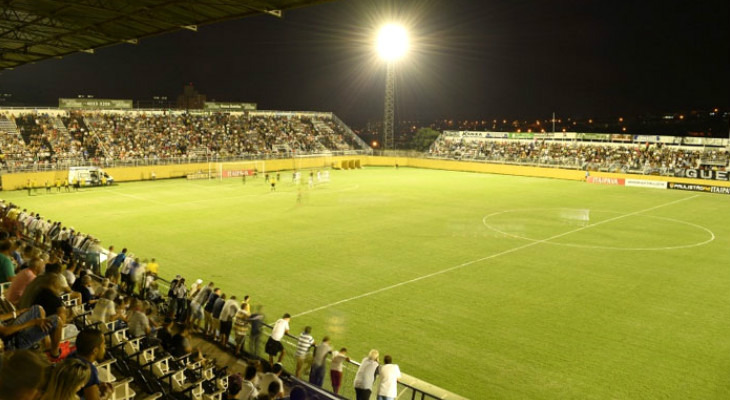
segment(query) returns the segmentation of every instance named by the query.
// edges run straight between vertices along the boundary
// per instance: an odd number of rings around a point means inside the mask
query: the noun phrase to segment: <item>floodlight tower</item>
[[[389,24],[380,29],[377,41],[377,49],[381,57],[386,63],[386,78],[385,99],[383,127],[383,150],[394,150],[394,111],[395,89],[395,65],[396,61],[403,57],[407,51],[409,42],[406,30],[400,25]]]

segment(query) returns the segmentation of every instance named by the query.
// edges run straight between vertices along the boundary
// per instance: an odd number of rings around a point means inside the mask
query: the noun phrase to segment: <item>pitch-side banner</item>
[[[625,185],[626,180],[622,178],[600,177],[589,176],[585,179],[587,183],[607,185],[618,185],[622,186]]]
[[[625,186],[630,187],[640,187],[658,189],[667,189],[667,182],[663,181],[646,180],[636,179],[626,179]]]
[[[681,183],[669,182],[668,185],[669,189],[690,191],[703,192],[722,194],[730,195],[730,187],[723,187],[707,185]]]

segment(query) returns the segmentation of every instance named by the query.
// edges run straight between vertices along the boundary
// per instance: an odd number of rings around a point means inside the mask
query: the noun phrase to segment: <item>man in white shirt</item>
[[[267,342],[265,348],[266,353],[269,354],[269,363],[274,364],[273,357],[280,353],[278,361],[281,362],[285,354],[285,350],[280,340],[288,333],[289,329],[290,314],[285,313],[282,318],[276,321],[272,329],[272,333]]]
[[[221,345],[226,349],[233,323],[233,318],[240,308],[237,300],[235,296],[230,296],[232,297],[225,302],[219,318],[220,322],[220,337]]]
[[[392,364],[392,359],[390,355],[386,355],[384,358],[384,365],[380,366],[379,371],[380,377],[380,381],[377,400],[394,400],[397,396],[397,382],[401,375],[399,368],[397,364]]]

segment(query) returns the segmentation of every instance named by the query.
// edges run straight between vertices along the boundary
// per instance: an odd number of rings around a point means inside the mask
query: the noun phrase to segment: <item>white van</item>
[[[86,167],[71,167],[69,170],[68,181],[70,185],[73,185],[76,180],[80,185],[82,181],[84,186],[94,186],[109,185],[113,184],[114,179],[100,168],[93,166]]]

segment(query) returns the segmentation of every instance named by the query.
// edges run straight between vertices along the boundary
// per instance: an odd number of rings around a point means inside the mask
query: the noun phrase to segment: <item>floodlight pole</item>
[[[385,91],[385,99],[383,129],[383,150],[394,150],[394,116],[395,80],[395,62],[392,60],[387,61],[386,84]]]

